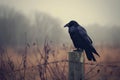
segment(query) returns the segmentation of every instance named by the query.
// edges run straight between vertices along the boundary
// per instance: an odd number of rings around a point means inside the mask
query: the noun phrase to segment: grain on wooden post
[[[69,52],[69,74],[68,79],[71,80],[84,80],[84,57],[82,53],[84,52],[81,50],[77,51]]]

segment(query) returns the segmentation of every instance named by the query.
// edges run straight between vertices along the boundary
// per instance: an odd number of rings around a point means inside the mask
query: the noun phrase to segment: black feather
[[[96,59],[95,59],[93,54],[92,53],[89,49],[85,49],[86,55],[88,59],[88,60],[92,61],[90,60],[96,61]]]
[[[95,49],[92,44],[93,43],[92,39],[88,36],[87,31],[80,25],[75,21],[70,21],[69,23],[64,26],[65,28],[67,26],[69,29],[68,30],[71,38],[76,49],[80,49],[85,50],[87,58],[89,59],[87,60],[91,60],[96,61],[96,59],[94,57],[93,53],[94,53],[99,56],[99,55]]]

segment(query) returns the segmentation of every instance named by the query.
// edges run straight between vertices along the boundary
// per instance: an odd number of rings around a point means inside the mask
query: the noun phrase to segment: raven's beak
[[[63,27],[68,27],[68,24],[67,24]]]

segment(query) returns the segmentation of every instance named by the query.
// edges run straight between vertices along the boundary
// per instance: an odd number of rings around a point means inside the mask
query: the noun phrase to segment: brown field
[[[47,43],[42,47],[35,45],[29,46],[28,44],[26,47],[18,48],[14,48],[8,47],[6,48],[0,47],[0,80],[68,80],[68,52],[72,51],[72,47],[67,47],[64,45],[60,47],[52,46]],[[120,54],[119,56],[120,51],[120,47],[106,46],[96,46],[96,48],[101,57],[100,58],[96,56],[97,62],[91,62],[86,59],[86,55],[85,58],[85,80],[119,80],[120,72]]]

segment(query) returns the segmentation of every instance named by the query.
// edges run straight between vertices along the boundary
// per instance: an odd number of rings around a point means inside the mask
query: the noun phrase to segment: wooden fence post
[[[83,52],[84,51],[81,50],[77,51],[69,52],[69,71],[68,80],[84,80],[84,57]]]

